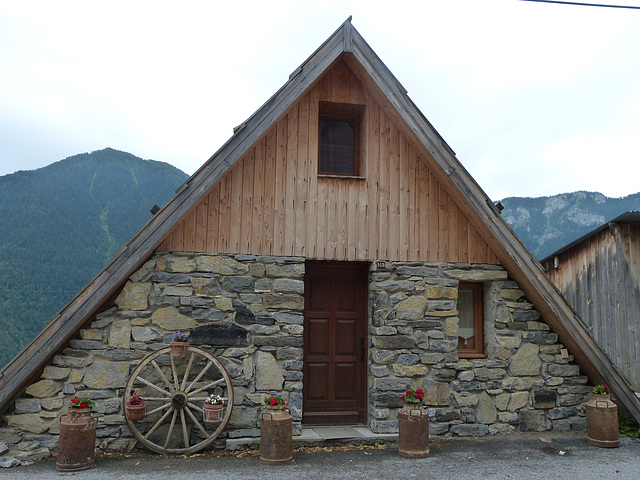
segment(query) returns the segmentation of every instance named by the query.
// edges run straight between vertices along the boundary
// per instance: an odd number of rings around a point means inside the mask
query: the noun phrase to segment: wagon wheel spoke
[[[190,417],[194,423],[195,425],[205,437],[205,439],[209,435],[204,428],[193,414],[189,408],[185,407],[184,409]],[[199,410],[203,410],[196,407],[191,405],[195,408]]]
[[[187,382],[188,376],[191,370],[194,361],[195,355],[191,354],[189,358],[188,364],[185,371],[183,379],[181,385],[181,390],[185,391],[184,390]]]
[[[173,355],[170,355],[171,364],[173,377],[175,389],[176,391],[179,390],[178,379],[177,371],[176,370],[175,363]]]
[[[172,406],[156,423],[149,431],[145,436],[145,438],[147,438],[157,430],[157,429],[162,423],[171,413],[174,409]]]
[[[142,377],[138,376],[137,379],[138,380],[146,385],[163,394],[167,397],[171,397],[171,393],[166,391],[147,380]]]
[[[198,347],[188,346],[189,357],[183,363],[170,357],[170,347],[165,347],[147,355],[133,371],[127,383],[123,399],[123,409],[134,393],[155,406],[148,410],[141,421],[132,421],[127,414],[125,419],[133,434],[140,444],[158,453],[165,454],[190,454],[201,450],[212,443],[220,434],[228,423],[233,405],[233,387],[230,376],[221,363],[210,353]],[[225,405],[220,421],[210,424],[205,423],[202,418],[204,414],[203,405],[208,396],[215,393],[224,399]],[[144,428],[143,433],[137,428]]]
[[[189,441],[187,427],[184,413],[184,409],[181,409],[180,412],[181,421],[182,425],[182,429],[183,437],[185,445],[185,449],[189,447]]]
[[[225,381],[225,379],[221,378],[202,387],[190,393],[194,395],[210,388],[218,385]]]
[[[151,362],[153,366],[162,379],[169,389],[169,390],[172,394],[175,390],[162,371],[155,360]]]
[[[161,411],[170,407],[172,407],[170,403],[167,403],[148,412],[147,412],[145,416],[149,416]]]
[[[165,450],[168,447],[174,427],[177,416],[177,410],[174,410],[173,415],[167,435],[164,445]]]
[[[188,388],[184,390],[187,394],[189,392],[196,382],[198,382],[200,379],[206,372],[211,366],[214,363],[210,360],[207,364],[194,380],[191,383]]]

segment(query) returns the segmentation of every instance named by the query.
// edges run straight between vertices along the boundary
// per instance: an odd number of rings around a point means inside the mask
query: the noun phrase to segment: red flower
[[[422,396],[423,394],[424,396],[424,393],[422,389],[418,389],[416,393]]]
[[[403,395],[400,397],[402,399],[400,400],[404,402],[405,400],[405,396]]]
[[[607,392],[609,391],[609,387],[607,386],[604,387]]]
[[[74,404],[79,400],[77,396],[75,396],[71,399],[71,403]]]
[[[282,404],[283,406],[287,404],[286,403],[283,399]]]
[[[80,404],[80,408],[88,408],[88,406],[86,402],[81,402]]]

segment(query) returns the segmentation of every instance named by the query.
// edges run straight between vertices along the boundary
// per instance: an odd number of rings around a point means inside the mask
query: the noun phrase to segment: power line
[[[617,8],[628,9],[635,9],[640,10],[640,6],[617,5],[609,4],[596,4],[592,3],[576,2],[556,0],[520,0],[525,1],[543,3],[561,4],[568,5],[599,7]]]

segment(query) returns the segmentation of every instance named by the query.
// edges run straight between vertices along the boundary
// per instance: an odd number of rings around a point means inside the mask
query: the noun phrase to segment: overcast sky
[[[598,191],[615,198],[640,191],[640,10],[586,7],[509,0],[335,1],[130,1],[33,1],[0,0],[0,175],[39,168],[72,155],[111,147],[147,159],[165,161],[192,175],[232,134],[233,127],[242,123],[287,81],[288,76],[352,14],[353,24],[408,91],[409,95],[448,143],[488,195],[495,200],[510,196],[542,196],[579,190]],[[598,2],[640,6],[640,0],[594,1]]]

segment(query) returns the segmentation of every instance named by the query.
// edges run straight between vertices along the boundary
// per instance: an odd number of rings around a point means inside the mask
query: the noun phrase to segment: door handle
[[[364,361],[365,357],[365,351],[364,338],[361,338],[360,345],[359,350],[360,348],[360,360],[363,361]]]

